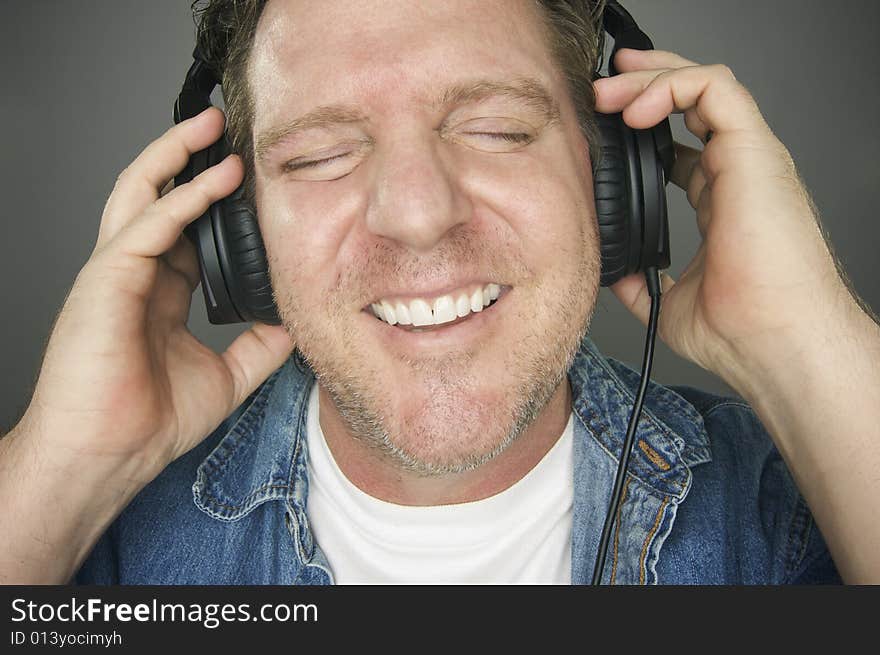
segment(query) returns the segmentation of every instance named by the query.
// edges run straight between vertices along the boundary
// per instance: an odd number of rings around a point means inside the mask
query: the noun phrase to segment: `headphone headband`
[[[183,120],[195,116],[211,106],[210,96],[213,90],[221,81],[216,73],[207,65],[197,45],[193,53],[194,61],[187,72],[183,86],[174,107],[174,120],[176,124]]]
[[[642,50],[654,49],[652,41],[639,27],[630,13],[615,0],[608,0],[604,9],[602,22],[605,30],[615,41],[615,50],[622,48],[630,48]]]
[[[630,13],[615,0],[608,0],[603,13],[603,29],[613,38],[614,44],[608,63],[609,76],[617,75],[617,71],[614,65],[614,57],[620,48],[628,48],[642,50],[653,50],[654,46],[650,38],[639,27]]]

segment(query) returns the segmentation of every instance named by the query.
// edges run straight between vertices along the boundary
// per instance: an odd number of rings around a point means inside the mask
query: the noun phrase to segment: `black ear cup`
[[[244,321],[278,325],[280,321],[274,301],[265,249],[259,229],[257,218],[252,207],[244,201],[242,186],[234,193],[221,201],[222,222],[224,229],[225,251],[227,255],[227,265],[229,273],[227,277],[230,296],[239,314]]]
[[[626,276],[655,266],[658,270],[668,268],[670,259],[665,185],[675,161],[675,147],[668,118],[649,129],[634,129],[626,125],[621,114],[596,114],[601,143],[600,159],[594,165],[594,187],[600,243],[601,263],[600,285],[609,286]],[[654,48],[652,41],[639,27],[631,15],[615,0],[607,0],[602,16],[603,29],[615,42],[608,60],[609,76],[616,76],[615,57],[620,48],[650,50]]]
[[[601,144],[600,157],[594,169],[594,191],[600,242],[601,264],[600,285],[609,286],[626,276],[653,266],[663,270],[669,266],[670,261],[665,188],[666,176],[671,169],[675,159],[673,143],[668,118],[648,130],[636,130],[626,125],[620,114],[597,114]]]
[[[271,324],[280,324],[272,292],[266,255],[255,212],[243,198],[243,188],[239,187],[234,193],[212,204],[207,212],[187,226],[184,231],[196,247],[199,262],[203,292],[209,320],[213,324],[226,324],[244,322],[259,322]],[[185,184],[203,171],[223,160],[229,152],[228,141],[223,138],[208,148],[193,155],[184,171],[174,179],[177,186]]]
[[[641,246],[639,216],[633,211],[638,190],[633,181],[630,163],[633,149],[632,136],[619,114],[600,114],[596,114],[601,144],[599,160],[594,168],[594,192],[600,242],[601,264],[600,286],[609,286],[636,270]]]

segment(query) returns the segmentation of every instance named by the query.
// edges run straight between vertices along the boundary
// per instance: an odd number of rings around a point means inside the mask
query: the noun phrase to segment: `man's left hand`
[[[755,370],[792,357],[818,337],[826,338],[860,308],[841,277],[821,231],[816,212],[787,149],[770,130],[751,95],[724,65],[699,65],[670,52],[623,49],[615,60],[620,75],[596,81],[597,111],[608,113],[623,111],[624,121],[633,128],[649,128],[673,113],[683,113],[686,128],[707,145],[701,151],[676,143],[677,161],[670,180],[684,190],[695,211],[702,244],[676,283],[668,274],[661,273],[663,296],[658,330],[661,339],[678,354],[717,374],[738,390]],[[610,289],[645,325],[651,308],[642,272],[625,277]]]

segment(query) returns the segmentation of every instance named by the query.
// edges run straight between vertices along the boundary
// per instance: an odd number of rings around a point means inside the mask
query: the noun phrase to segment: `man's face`
[[[528,0],[447,0],[443,2],[277,0],[268,3],[258,27],[249,73],[255,101],[256,184],[259,219],[281,318],[332,400],[331,408],[354,437],[377,446],[397,465],[422,474],[466,470],[496,455],[529,425],[566,380],[565,372],[590,319],[598,291],[599,259],[588,145],[580,132],[564,80],[552,60],[536,7]],[[393,310],[396,326],[373,315],[373,304]],[[484,308],[484,289],[493,295],[497,284],[499,297]]]

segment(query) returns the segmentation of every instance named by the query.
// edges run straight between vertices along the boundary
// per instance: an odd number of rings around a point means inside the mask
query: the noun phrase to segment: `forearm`
[[[143,468],[139,462],[103,457],[75,457],[43,448],[41,435],[34,429],[18,426],[0,441],[0,566],[0,584],[62,584],[69,581],[111,522],[145,484],[141,479]]]
[[[774,355],[768,351],[754,359],[729,381],[753,407],[773,438],[792,473],[816,520],[844,580],[851,583],[880,583],[880,386],[880,327],[853,303],[833,320],[791,336],[784,345],[779,341]]]

